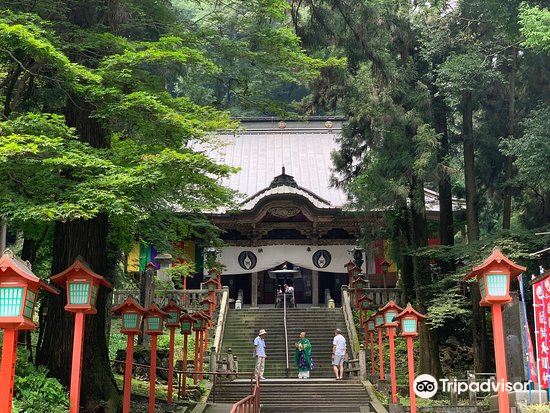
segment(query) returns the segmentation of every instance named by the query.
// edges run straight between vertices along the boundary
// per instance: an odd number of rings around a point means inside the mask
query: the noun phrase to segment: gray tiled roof
[[[346,202],[346,196],[342,189],[331,187],[330,180],[333,169],[331,153],[338,149],[336,139],[341,130],[341,121],[332,121],[333,126],[329,129],[325,125],[325,121],[299,122],[287,122],[285,128],[280,128],[278,122],[267,122],[242,122],[243,130],[235,134],[231,133],[217,135],[224,144],[215,157],[225,164],[241,168],[239,172],[224,180],[223,184],[240,193],[245,198],[251,197],[268,188],[275,177],[281,174],[283,166],[286,170],[286,174],[293,176],[298,186],[306,189],[329,203],[325,208],[342,208]]]

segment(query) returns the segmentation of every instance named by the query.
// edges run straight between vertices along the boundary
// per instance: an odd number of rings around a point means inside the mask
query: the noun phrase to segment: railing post
[[[212,346],[210,351],[209,370],[212,373],[216,373],[217,371],[217,356],[216,347],[214,346]]]
[[[359,376],[363,381],[366,380],[367,376],[366,352],[365,348],[363,344],[360,344],[359,357]]]
[[[477,404],[477,395],[475,391],[471,389],[475,387],[470,385],[474,382],[475,382],[475,375],[468,371],[467,374],[468,385],[469,391],[469,402],[470,406],[476,406]]]
[[[227,357],[228,369],[230,372],[234,372],[235,370],[234,356],[231,348],[228,348],[227,353]]]

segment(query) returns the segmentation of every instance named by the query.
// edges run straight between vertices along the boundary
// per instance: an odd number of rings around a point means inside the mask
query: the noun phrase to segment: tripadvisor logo
[[[438,383],[436,379],[432,376],[428,374],[421,374],[415,378],[413,386],[414,386],[414,391],[417,397],[428,399],[433,397],[437,393],[438,389]]]
[[[434,377],[428,374],[423,374],[416,377],[413,385],[416,396],[421,398],[428,399],[434,397],[440,387],[443,392],[454,392],[458,394],[469,392],[484,392],[488,393],[492,392],[497,393],[500,389],[507,392],[516,391],[529,391],[529,383],[519,382],[500,382],[490,379],[478,382],[471,382],[443,379],[438,380]]]

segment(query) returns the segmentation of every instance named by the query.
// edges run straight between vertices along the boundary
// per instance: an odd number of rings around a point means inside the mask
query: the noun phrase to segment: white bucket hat
[[[259,335],[261,336],[262,335],[268,334],[267,333],[265,329],[261,329],[258,334]]]

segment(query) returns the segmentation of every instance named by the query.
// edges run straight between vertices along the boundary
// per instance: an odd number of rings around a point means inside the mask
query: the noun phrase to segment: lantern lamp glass
[[[33,317],[34,309],[35,305],[36,295],[35,291],[28,289],[27,292],[25,301],[24,316],[28,319],[32,319]]]
[[[138,314],[136,313],[124,313],[123,316],[123,327],[126,329],[133,329],[137,328],[138,324]]]
[[[210,303],[208,302],[204,302],[206,303],[203,303],[202,307],[203,311],[209,311],[210,307]]]
[[[189,333],[191,330],[191,322],[187,321],[183,321],[181,324],[181,329],[182,333]]]
[[[384,322],[384,317],[381,315],[377,315],[375,318],[376,327],[377,326],[379,326],[383,324]]]
[[[368,324],[368,331],[372,331],[376,328],[375,327],[374,321],[369,321]]]
[[[369,302],[367,300],[363,300],[365,301],[362,301],[362,308],[364,309],[368,309],[369,307]]]
[[[202,325],[202,319],[197,319],[194,323],[194,328],[196,329],[200,329]]]
[[[21,315],[21,309],[23,302],[23,297],[24,287],[2,287],[0,290],[0,317],[15,317]]]
[[[148,319],[147,317],[148,326],[148,330],[153,331],[157,331],[161,329],[161,322],[160,317],[149,317]]]
[[[208,291],[210,292],[215,291],[216,287],[217,286],[213,283],[209,283],[208,286]]]
[[[178,311],[172,311],[168,312],[168,320],[166,320],[170,323],[178,323],[179,314]]]
[[[486,277],[487,288],[488,294],[492,296],[503,297],[507,296],[508,278],[506,274],[487,274]]]
[[[69,304],[78,305],[83,305],[88,304],[88,301],[90,289],[90,282],[69,282]]]
[[[402,331],[405,333],[416,333],[417,331],[417,323],[415,319],[408,318],[404,318],[402,322]]]
[[[385,321],[386,323],[390,323],[392,322],[394,317],[396,316],[396,312],[392,310],[390,310],[386,312],[384,316],[385,317]]]

